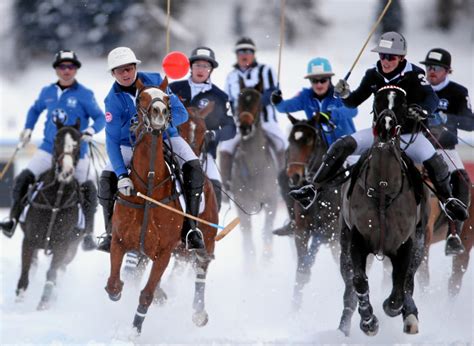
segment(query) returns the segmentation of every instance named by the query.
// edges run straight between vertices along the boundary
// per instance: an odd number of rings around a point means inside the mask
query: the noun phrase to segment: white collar
[[[212,85],[210,77],[209,77],[207,81],[203,83],[196,83],[192,81],[191,76],[188,80],[189,86],[190,84],[191,94],[191,99],[193,99],[197,94],[202,93],[208,91],[212,89]]]
[[[432,85],[433,90],[435,91],[439,91],[446,87],[450,82],[449,78],[450,77],[446,76],[445,80],[437,85]]]

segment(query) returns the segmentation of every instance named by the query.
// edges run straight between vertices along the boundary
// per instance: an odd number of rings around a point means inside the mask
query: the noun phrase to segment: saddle
[[[404,173],[407,178],[409,184],[414,192],[415,198],[417,205],[419,205],[424,194],[423,189],[423,179],[419,171],[411,159],[403,152],[401,153],[402,167]],[[347,195],[347,197],[350,197],[352,193],[358,178],[363,168],[367,165],[370,152],[370,150],[366,150],[361,156],[360,159],[356,162],[352,168],[351,172],[350,183]]]

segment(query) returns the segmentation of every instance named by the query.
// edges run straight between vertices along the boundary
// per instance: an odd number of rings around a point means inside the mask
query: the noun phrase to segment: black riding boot
[[[423,162],[423,164],[427,171],[429,177],[437,191],[438,197],[443,206],[443,208],[448,217],[453,220],[463,221],[467,219],[468,215],[466,205],[458,199],[453,197],[449,180],[450,178],[448,167],[441,155],[435,154],[433,157]]]
[[[90,180],[83,183],[81,187],[83,197],[82,204],[82,208],[84,213],[85,223],[85,235],[83,240],[82,245],[83,250],[87,251],[94,250],[97,246],[94,240],[93,233],[94,229],[94,219],[97,208],[97,190],[94,183]]]
[[[286,173],[286,169],[283,169],[278,176],[278,180],[282,197],[285,202],[288,211],[289,219],[287,223],[281,227],[276,229],[272,231],[273,234],[281,236],[292,235],[294,234],[294,230],[296,225],[295,220],[294,201],[289,195],[290,190],[289,185],[289,179]]]
[[[216,198],[217,202],[218,210],[219,212],[221,208],[222,198],[222,185],[220,181],[212,179],[210,179],[211,183],[212,183]]]
[[[459,170],[456,170],[451,173],[451,178],[452,192],[453,196],[459,199],[463,203],[467,206],[469,206],[471,198],[471,182],[468,173],[463,169]],[[446,255],[457,255],[463,253],[465,249],[460,237],[462,230],[464,222],[456,220],[457,221],[451,221],[450,219],[449,223],[453,222],[455,224],[450,226],[448,229],[446,241],[445,252]],[[451,232],[451,227],[454,226],[456,232],[453,235]]]
[[[10,212],[10,219],[4,222],[0,222],[0,229],[2,229],[4,235],[10,238],[13,236],[17,223],[22,211],[25,206],[26,202],[24,199],[28,191],[29,185],[34,184],[35,180],[34,174],[29,170],[25,169],[15,178],[12,193],[12,206]]]
[[[323,161],[318,169],[312,179],[313,185],[307,185],[297,190],[290,191],[290,196],[299,202],[305,210],[309,209],[317,198],[318,190],[334,176],[342,166],[347,157],[353,153],[357,147],[357,143],[353,137],[347,136],[337,139],[330,147],[327,152],[323,157]]]
[[[197,217],[199,213],[200,197],[203,189],[204,179],[204,175],[199,160],[190,160],[192,161],[185,162],[182,168],[183,176],[183,181],[187,207],[187,213]],[[182,231],[182,240],[188,250],[200,250],[205,248],[202,232],[196,227],[196,221],[188,218],[185,218]]]
[[[111,243],[112,237],[112,228],[111,221],[113,213],[115,199],[114,198],[116,193],[118,189],[117,184],[118,179],[115,173],[111,171],[103,171],[100,177],[99,184],[99,193],[98,198],[101,205],[103,209],[104,220],[104,224],[106,229],[106,234],[98,245],[97,248],[98,250],[106,252],[110,252]]]

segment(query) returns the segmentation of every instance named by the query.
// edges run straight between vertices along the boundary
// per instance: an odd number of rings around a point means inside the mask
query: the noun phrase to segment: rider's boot
[[[10,238],[12,237],[15,231],[18,220],[25,205],[24,197],[25,197],[28,191],[29,185],[34,184],[35,180],[35,175],[28,169],[24,169],[15,179],[14,184],[12,192],[12,203],[9,220],[0,223],[0,228],[3,232],[4,235]]]
[[[423,162],[424,167],[426,168],[428,175],[434,186],[437,192],[438,197],[447,216],[452,220],[465,221],[468,217],[467,206],[457,198],[453,197],[451,189],[449,169],[442,156],[437,153],[433,157]]]
[[[233,160],[233,156],[230,152],[221,151],[219,154],[219,166],[224,188],[226,192],[229,192],[231,179],[232,169]]]
[[[99,202],[103,208],[104,222],[106,233],[102,238],[101,242],[98,244],[97,249],[106,252],[110,252],[111,243],[112,239],[112,227],[111,223],[114,207],[115,199],[115,195],[118,189],[117,184],[118,179],[115,173],[111,171],[103,171],[100,177],[99,184],[99,192],[98,196]]]
[[[468,174],[466,170],[460,169],[461,170],[456,170],[451,173],[452,194],[468,207],[471,199],[471,182]],[[448,231],[446,240],[445,253],[447,255],[457,255],[463,253],[465,249],[460,237],[462,230],[464,222],[458,220],[454,221],[449,220],[450,226],[449,224]],[[455,230],[455,233],[451,233],[451,229],[453,226]]]
[[[187,208],[187,213],[197,217],[199,215],[200,197],[202,193],[204,181],[204,173],[201,167],[199,160],[192,160],[184,163],[182,168],[183,176],[183,182],[185,193]],[[196,221],[189,218],[185,218],[182,231],[182,240],[188,250],[201,250],[205,249],[205,246],[202,232],[196,227]]]
[[[215,193],[217,203],[218,211],[220,211],[222,202],[222,185],[220,181],[215,179],[210,179],[211,182],[213,186],[213,189]]]
[[[289,185],[289,179],[286,173],[286,169],[283,169],[278,176],[278,180],[282,197],[285,202],[288,211],[289,219],[287,223],[281,227],[276,229],[272,231],[273,234],[281,236],[293,235],[296,226],[295,217],[294,205],[294,201],[289,195],[290,190]]]
[[[93,181],[90,180],[85,182],[81,185],[82,195],[83,198],[81,203],[84,215],[85,221],[85,235],[83,240],[82,245],[83,250],[87,251],[94,250],[97,246],[93,237],[95,213],[96,213],[98,203],[97,202],[97,190],[95,185]]]
[[[313,185],[309,185],[305,186],[300,189],[291,191],[290,196],[299,201],[303,208],[309,209],[317,198],[318,190],[334,176],[342,166],[348,156],[354,153],[357,147],[357,143],[352,136],[343,136],[334,142],[323,157],[323,161],[312,178]]]

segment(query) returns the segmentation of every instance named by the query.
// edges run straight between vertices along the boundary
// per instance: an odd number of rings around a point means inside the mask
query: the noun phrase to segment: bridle
[[[141,90],[137,96],[137,100],[136,105],[137,115],[141,114],[142,123],[138,120],[136,124],[136,137],[137,139],[135,144],[139,142],[143,137],[144,134],[149,133],[156,133],[157,135],[163,133],[168,126],[170,118],[169,104],[159,97],[154,97],[151,99],[146,107],[142,107],[139,102],[141,94],[146,90],[152,88],[159,88],[151,86],[152,87],[147,87]],[[163,126],[159,129],[154,129],[152,123],[151,119],[153,108],[154,103],[161,103],[166,107],[160,111],[165,119]]]

